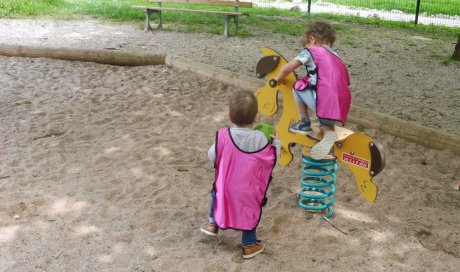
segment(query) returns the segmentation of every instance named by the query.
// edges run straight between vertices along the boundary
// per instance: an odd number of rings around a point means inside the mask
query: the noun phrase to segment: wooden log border
[[[253,77],[240,74],[206,64],[193,61],[190,59],[173,55],[107,50],[77,49],[69,48],[52,48],[10,45],[0,45],[0,55],[15,57],[26,57],[35,58],[39,57],[75,61],[94,62],[98,63],[123,66],[157,65],[161,64],[199,74],[227,84],[234,85],[244,90],[255,91],[264,85],[266,81]],[[352,105],[349,117],[350,122],[368,127],[377,129],[381,131],[433,149],[443,150],[448,149],[452,150],[456,154],[460,154],[460,136],[455,134],[450,133],[418,125],[414,122],[410,122],[386,115],[373,112],[358,106]]]
[[[97,63],[124,66],[132,66],[151,65],[164,64],[166,55],[147,53],[139,53],[114,50],[99,50],[85,49],[63,48],[32,47],[30,46],[4,45],[0,45],[0,55],[15,57],[47,58],[74,61],[93,62]]]

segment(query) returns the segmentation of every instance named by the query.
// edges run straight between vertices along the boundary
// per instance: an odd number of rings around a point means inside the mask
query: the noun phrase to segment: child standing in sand
[[[285,83],[285,77],[302,65],[306,67],[307,71],[307,76],[297,81],[294,87],[293,92],[299,114],[300,122],[290,125],[290,131],[307,135],[312,132],[310,118],[307,110],[310,109],[316,113],[320,125],[320,129],[324,135],[323,139],[311,148],[311,154],[313,159],[322,159],[327,156],[337,138],[334,127],[337,122],[345,123],[351,103],[351,96],[349,88],[350,82],[348,72],[346,67],[335,51],[331,48],[335,40],[335,30],[331,27],[329,23],[319,21],[311,24],[305,31],[302,41],[304,48],[302,52],[292,60],[282,67],[279,73],[274,79],[279,83]]]
[[[271,175],[281,148],[279,140],[274,136],[273,143],[269,142],[263,132],[252,129],[257,119],[258,111],[257,98],[250,92],[243,91],[235,93],[229,103],[228,117],[235,126],[231,128],[223,128],[217,131],[215,141],[208,151],[208,158],[214,163],[216,171],[211,198],[211,205],[209,215],[209,222],[201,226],[201,232],[211,236],[217,236],[218,230],[230,228],[242,231],[243,258],[247,259],[255,256],[263,251],[265,247],[263,243],[257,239],[256,229],[261,217],[262,207],[266,201],[265,195],[271,179]]]

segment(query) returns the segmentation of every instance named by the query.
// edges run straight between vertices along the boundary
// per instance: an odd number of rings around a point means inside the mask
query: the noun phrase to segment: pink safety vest
[[[215,165],[216,171],[215,176],[214,189],[216,196],[213,210],[215,223],[222,229],[230,228],[240,230],[252,230],[256,228],[261,217],[262,207],[271,178],[272,171],[276,163],[276,152],[275,147],[268,143],[265,147],[258,151],[252,152],[244,152],[237,147],[232,138],[229,128],[224,128],[217,131],[216,142],[216,161]]]
[[[350,81],[348,72],[346,66],[340,58],[322,46],[314,46],[305,49],[309,50],[317,67],[318,75],[317,79],[316,92],[317,97],[316,102],[317,103],[316,112],[317,116],[321,118],[339,121],[343,124],[345,123],[348,115],[351,103],[351,94],[349,89]]]

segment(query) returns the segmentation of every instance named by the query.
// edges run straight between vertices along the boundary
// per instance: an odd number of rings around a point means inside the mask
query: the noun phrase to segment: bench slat
[[[211,0],[147,0],[150,2],[170,3],[183,4],[199,4],[204,5],[225,6],[234,6],[252,8],[253,5],[252,2],[241,2],[231,1]]]
[[[203,13],[221,15],[225,15],[242,16],[247,15],[246,13],[236,12],[215,11],[207,10],[198,10],[194,9],[176,8],[158,7],[148,6],[131,6],[131,8],[136,9],[152,10],[163,11],[171,11],[188,12]]]

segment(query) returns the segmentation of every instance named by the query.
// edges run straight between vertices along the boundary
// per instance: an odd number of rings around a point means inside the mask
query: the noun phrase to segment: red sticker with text
[[[347,153],[342,153],[342,160],[351,164],[352,164],[368,169],[369,167],[369,161],[355,156],[351,155]]]

